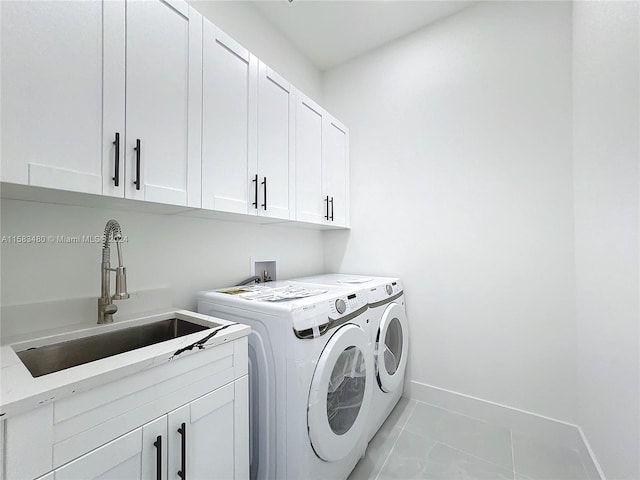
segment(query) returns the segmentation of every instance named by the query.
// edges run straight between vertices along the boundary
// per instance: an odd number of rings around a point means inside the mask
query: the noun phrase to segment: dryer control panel
[[[381,303],[392,300],[399,297],[403,292],[403,288],[402,283],[398,280],[394,281],[391,281],[387,283],[379,285],[370,289],[367,293],[369,306],[376,306]]]

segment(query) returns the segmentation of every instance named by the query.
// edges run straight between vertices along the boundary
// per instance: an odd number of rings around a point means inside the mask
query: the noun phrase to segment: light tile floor
[[[588,476],[578,451],[562,446],[552,445],[504,427],[413,400],[402,398],[392,413],[369,444],[366,454],[355,467],[348,480],[428,479],[451,480],[464,479],[475,480],[584,480],[596,478],[591,470]]]

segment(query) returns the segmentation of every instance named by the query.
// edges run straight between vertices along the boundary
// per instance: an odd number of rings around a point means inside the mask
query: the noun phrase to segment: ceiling
[[[251,2],[264,16],[320,70],[325,70],[331,68],[398,38],[463,9],[476,2],[459,0],[420,1],[390,0],[385,1],[375,0],[364,1],[360,0],[295,0],[291,3],[287,0],[260,0]]]

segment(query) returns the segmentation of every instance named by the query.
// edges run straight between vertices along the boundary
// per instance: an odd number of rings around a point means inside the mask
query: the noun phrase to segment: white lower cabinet
[[[200,480],[249,480],[249,445],[247,340],[243,337],[227,344],[197,353],[184,359],[101,386],[6,420],[3,459],[5,466],[4,479],[73,480],[107,479],[118,480]]]
[[[154,451],[143,440],[145,428],[138,428],[77,459],[45,476],[44,478],[57,480],[102,479],[120,479],[125,480],[163,478],[167,477],[155,477],[152,472],[144,468],[150,462],[146,461],[155,458]],[[159,419],[152,423],[163,423],[166,431],[166,419]]]
[[[168,414],[168,444],[169,448],[168,463],[168,478],[177,478],[179,472],[186,472],[187,478],[198,479],[223,479],[248,478],[248,448],[244,448],[248,443],[248,384],[246,378],[233,384],[228,385]]]
[[[208,394],[114,440],[96,449],[40,478],[55,480],[92,480],[97,479],[132,480],[163,480],[176,478],[203,479],[247,479],[248,473],[248,448],[244,447],[248,440],[247,381],[246,377]]]

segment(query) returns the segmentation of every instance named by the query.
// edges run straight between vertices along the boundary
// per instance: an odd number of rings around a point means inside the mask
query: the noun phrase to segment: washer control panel
[[[348,295],[341,296],[330,302],[330,315],[332,318],[336,318],[352,312],[361,308],[367,304],[365,296],[358,293],[346,294]]]

